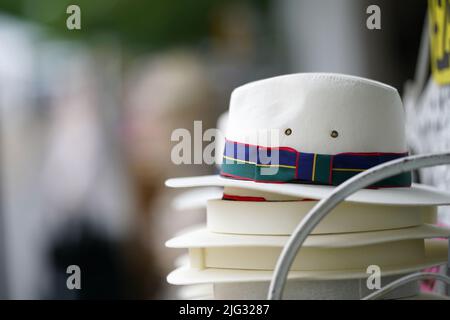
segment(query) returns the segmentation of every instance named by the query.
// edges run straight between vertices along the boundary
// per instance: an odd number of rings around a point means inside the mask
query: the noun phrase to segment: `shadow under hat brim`
[[[273,275],[273,271],[212,268],[200,269],[183,266],[173,271],[167,276],[167,280],[170,284],[179,285],[184,285],[214,283],[232,283],[247,282],[270,281]],[[444,240],[431,239],[425,241],[426,256],[423,260],[416,263],[392,266],[384,266],[382,269],[382,276],[396,275],[414,272],[433,266],[445,264],[447,260],[448,242]],[[366,270],[360,270],[353,269],[349,270],[291,271],[288,276],[288,279],[323,280],[356,279],[362,279],[368,276]]]
[[[314,199],[320,200],[326,197],[333,191],[335,187],[331,186],[312,185],[292,183],[265,183],[225,178],[219,175],[209,175],[203,176],[168,179],[165,184],[169,187],[176,188],[201,187],[213,186],[242,188],[303,198]],[[411,187],[384,188],[376,189],[362,189],[347,198],[345,201],[370,204],[380,204],[410,206],[450,205],[450,193],[445,192],[434,187],[413,183]]]

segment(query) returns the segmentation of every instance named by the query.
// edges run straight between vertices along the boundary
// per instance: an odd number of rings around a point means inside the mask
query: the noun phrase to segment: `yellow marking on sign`
[[[442,85],[450,83],[450,0],[428,0],[429,29],[431,50],[431,66],[433,78],[437,83]]]

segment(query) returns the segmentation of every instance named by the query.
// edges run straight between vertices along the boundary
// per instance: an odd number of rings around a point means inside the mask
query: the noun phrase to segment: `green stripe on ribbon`
[[[332,163],[332,156],[326,155],[317,155],[314,166],[314,179],[311,181],[302,181],[297,179],[295,168],[277,166],[257,165],[255,163],[232,160],[228,158],[223,160],[221,175],[228,176],[233,178],[269,182],[289,182],[308,183],[324,185],[330,185],[331,179],[331,185],[335,186],[340,184],[352,177],[365,170],[358,170],[336,169],[330,170]],[[382,180],[370,187],[402,187],[410,185],[412,180],[410,172],[407,172]],[[275,171],[267,172],[267,167]],[[330,174],[332,175],[330,179]]]
[[[233,160],[229,159],[224,159],[222,166],[222,174],[227,175],[238,178],[244,178],[257,181],[277,182],[284,181],[292,181],[296,179],[296,168],[289,168],[276,166],[258,165],[251,163],[247,163],[240,161]]]
[[[323,155],[317,154],[315,158],[314,174],[314,178],[313,182],[316,182],[322,184],[329,184],[330,180],[331,168],[331,164],[332,156],[330,155]]]

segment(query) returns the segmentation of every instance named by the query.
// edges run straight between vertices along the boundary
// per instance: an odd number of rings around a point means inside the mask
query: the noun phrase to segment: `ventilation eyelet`
[[[334,131],[331,131],[330,135],[332,138],[336,138],[340,135],[339,134],[336,130],[332,130]]]

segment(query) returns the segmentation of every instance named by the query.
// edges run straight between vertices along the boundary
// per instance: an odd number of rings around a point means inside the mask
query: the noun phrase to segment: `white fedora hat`
[[[171,272],[167,278],[168,282],[175,285],[186,285],[206,283],[232,283],[247,282],[270,281],[273,275],[273,270],[237,269],[233,268],[211,267],[200,268],[191,266],[183,266]],[[424,252],[422,255],[418,254],[415,259],[410,258],[394,265],[389,263],[385,264],[380,262],[390,262],[385,260],[380,260],[375,263],[381,267],[382,276],[386,276],[402,274],[413,272],[437,265],[445,264],[447,259],[448,241],[436,239],[430,239],[424,241]],[[366,268],[370,263],[368,265],[351,269],[331,267],[327,270],[322,268],[321,270],[292,270],[289,272],[288,279],[323,280],[350,279],[359,279],[368,277]],[[261,256],[262,260],[268,258]]]
[[[300,201],[247,201],[211,199],[207,201],[207,227],[209,231],[223,234],[268,235],[290,235],[295,228],[317,202],[316,200]],[[342,202],[325,217],[310,234],[328,234],[362,232],[405,228],[418,226],[424,223],[435,224],[437,215],[437,206],[403,206],[363,204],[359,203]]]
[[[225,283],[240,282],[263,281],[270,281],[273,274],[273,270],[228,269],[222,268],[194,268],[189,266],[185,266],[177,269],[170,273],[167,278],[168,282],[175,285],[185,285],[207,283]],[[425,257],[415,262],[406,262],[398,265],[382,266],[382,275],[386,276],[413,272],[437,265],[444,264],[446,261],[447,241],[431,239],[425,241],[426,253]],[[302,270],[289,272],[288,279],[322,280],[345,279],[352,279],[367,278],[366,268],[359,268],[357,269],[323,270]]]
[[[382,269],[383,273],[396,273],[438,264],[445,262],[447,258],[447,240],[423,240],[428,238],[448,237],[450,233],[448,229],[425,224],[420,226],[393,230],[314,235],[309,236],[290,269],[307,278],[317,275],[328,276],[329,274],[358,278],[369,265],[376,264]],[[251,270],[260,272],[273,270],[277,259],[282,249],[289,237],[285,236],[223,234],[211,232],[204,228],[200,228],[183,234],[166,242],[166,247],[177,248],[189,248],[190,268],[208,274],[213,270]],[[182,273],[189,278],[191,274],[182,267]],[[171,282],[177,285],[177,280]],[[440,245],[435,249],[438,242]]]
[[[335,186],[356,174],[378,164],[407,155],[403,106],[397,90],[390,86],[369,79],[337,74],[306,73],[281,76],[249,83],[234,90],[231,99],[227,126],[224,159],[220,175],[170,179],[165,184],[170,187],[187,187],[218,186],[249,189],[304,198],[321,199],[327,196]],[[379,182],[370,189],[361,190],[348,198],[348,201],[377,204],[408,205],[441,205],[450,204],[450,195],[434,188],[411,183],[411,174],[405,173]]]
[[[289,300],[350,300],[363,298],[374,291],[367,288],[366,279],[346,279],[344,280],[291,280],[287,282],[283,292],[283,298]],[[267,293],[269,290],[269,281],[263,282],[227,283],[219,283],[213,285],[214,298],[220,300],[263,300],[267,298]],[[398,299],[414,297],[420,293],[420,288],[419,283],[413,282],[395,290],[384,297],[384,299]],[[380,279],[382,287],[398,279],[406,274],[382,277]]]

